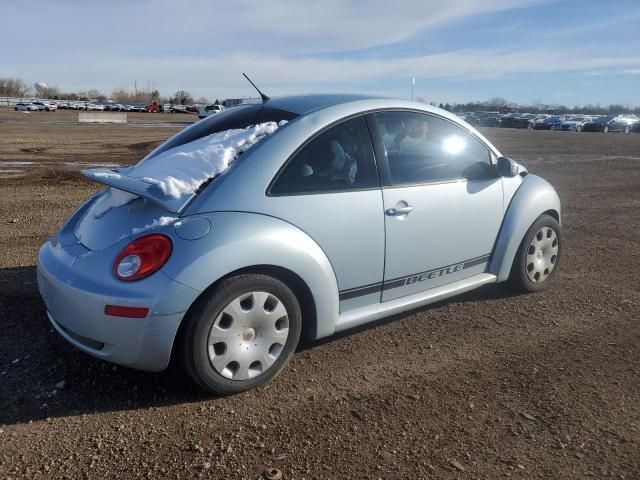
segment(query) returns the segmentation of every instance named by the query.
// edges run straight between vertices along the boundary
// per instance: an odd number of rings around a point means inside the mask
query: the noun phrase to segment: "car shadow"
[[[0,426],[52,418],[108,411],[116,411],[173,405],[211,400],[211,396],[199,389],[174,361],[167,370],[159,373],[142,372],[101,361],[75,349],[57,334],[47,320],[45,308],[38,292],[35,266],[0,269],[0,350]],[[327,339],[302,342],[298,350],[311,349],[370,328],[390,323],[429,307],[424,307],[364,326],[355,328]],[[471,302],[509,297],[516,293],[504,287],[493,285],[455,297],[454,302]],[[434,305],[444,305],[446,301]]]

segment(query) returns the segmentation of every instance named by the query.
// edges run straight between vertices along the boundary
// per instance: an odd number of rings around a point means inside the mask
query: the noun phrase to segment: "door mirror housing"
[[[497,158],[497,166],[498,174],[503,177],[513,177],[517,175],[519,171],[519,165],[515,161],[508,157],[502,157]]]

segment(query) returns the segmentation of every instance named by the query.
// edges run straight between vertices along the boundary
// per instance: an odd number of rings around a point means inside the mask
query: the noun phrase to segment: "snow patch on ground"
[[[202,184],[226,170],[239,155],[268,135],[276,131],[278,127],[287,122],[268,122],[242,129],[227,130],[203,137],[163,152],[136,166],[128,172],[129,176],[139,178],[146,182],[156,186],[166,195],[175,198],[195,193]]]

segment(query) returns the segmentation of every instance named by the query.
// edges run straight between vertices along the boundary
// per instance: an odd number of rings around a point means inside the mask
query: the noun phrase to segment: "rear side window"
[[[491,163],[491,154],[487,147],[467,131],[453,123],[437,116],[413,112],[392,111],[375,113],[375,118],[385,149],[389,167],[390,183],[394,185],[411,185],[464,179],[471,180],[491,178],[496,177],[496,172]]]
[[[234,129],[243,129],[258,124],[273,121],[277,123],[284,120],[289,121],[295,118],[297,114],[288,111],[270,107],[259,104],[253,104],[244,106],[234,107],[214,115],[209,116],[177,134],[166,142],[155,152],[153,156],[170,149],[193,141],[206,136],[223,131]],[[153,157],[147,157],[145,161]]]
[[[377,188],[379,184],[370,136],[364,118],[360,116],[345,121],[331,127],[314,138],[295,154],[275,181],[270,191],[270,195],[289,195],[348,191]]]

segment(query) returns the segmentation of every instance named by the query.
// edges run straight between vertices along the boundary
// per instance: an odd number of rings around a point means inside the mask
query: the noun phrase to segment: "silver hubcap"
[[[541,283],[547,279],[555,267],[558,257],[558,241],[556,233],[551,227],[545,226],[540,229],[533,238],[527,250],[526,265],[527,276],[532,283]]]
[[[256,377],[270,368],[284,349],[289,334],[289,320],[283,303],[275,296],[266,292],[252,292],[239,296],[226,306],[214,321],[208,337],[208,353],[211,364],[218,373],[227,378],[235,380],[245,380]]]

